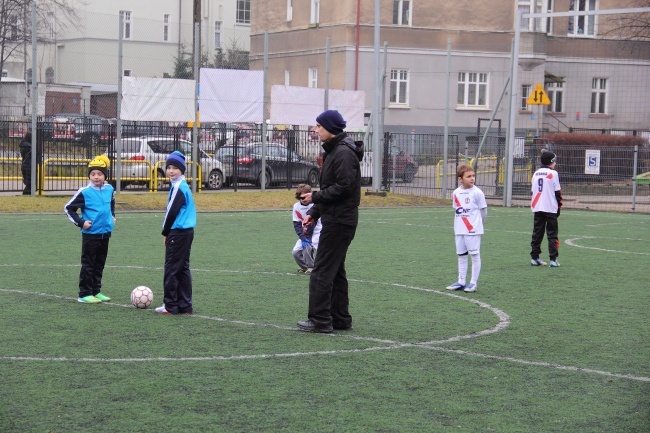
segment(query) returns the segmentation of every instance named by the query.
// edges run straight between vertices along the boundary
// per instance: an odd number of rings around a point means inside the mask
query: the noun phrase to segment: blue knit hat
[[[181,151],[176,150],[167,157],[165,167],[172,165],[178,168],[184,174],[186,170],[185,160],[185,156]]]
[[[340,134],[344,130],[346,126],[346,122],[343,118],[341,114],[336,110],[327,110],[322,113],[316,118],[316,122],[329,132],[335,135]]]

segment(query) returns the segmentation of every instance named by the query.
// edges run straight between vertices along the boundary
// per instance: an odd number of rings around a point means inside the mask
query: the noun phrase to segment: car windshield
[[[286,160],[297,161],[303,159],[299,155],[294,152],[289,150],[282,146],[274,146],[272,145],[267,147],[266,154],[267,158],[274,158]],[[262,146],[256,146],[251,148],[248,153],[254,155],[261,156],[262,152]]]

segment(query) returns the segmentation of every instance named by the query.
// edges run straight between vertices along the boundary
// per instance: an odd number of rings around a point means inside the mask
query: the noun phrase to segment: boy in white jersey
[[[466,292],[477,292],[477,283],[481,268],[480,248],[481,236],[484,232],[483,224],[487,214],[487,205],[484,194],[475,184],[475,170],[466,165],[461,165],[457,171],[457,177],[460,185],[453,193],[453,201],[452,205],[455,211],[454,229],[455,235],[456,250],[458,257],[458,280],[446,288],[450,290],[462,290]],[[470,284],[466,284],[466,276],[468,268],[468,253],[471,258],[472,264]]]
[[[312,207],[314,203],[304,204],[302,196],[307,193],[311,193],[311,187],[306,184],[299,184],[296,190],[295,196],[298,201],[294,204],[292,212],[292,220],[294,228],[298,238],[292,250],[292,254],[299,267],[298,273],[305,274],[311,274],[314,264],[315,256],[319,241],[321,226],[320,218],[314,225],[303,227],[302,222],[307,215],[307,213]]]
[[[535,172],[532,177],[532,188],[531,209],[534,214],[534,222],[531,245],[531,266],[544,266],[548,264],[539,258],[541,251],[541,244],[546,231],[551,268],[561,266],[557,259],[559,246],[558,233],[558,219],[562,203],[561,188],[558,174],[556,170],[556,154],[543,148],[541,156],[542,167]]]

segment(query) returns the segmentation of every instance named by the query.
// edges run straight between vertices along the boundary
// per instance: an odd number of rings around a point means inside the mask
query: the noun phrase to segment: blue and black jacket
[[[184,230],[193,229],[196,225],[196,209],[190,188],[186,181],[184,176],[181,176],[177,179],[172,181],[172,183],[169,194],[167,207],[161,235],[166,236],[173,230]]]
[[[104,184],[100,186],[94,186],[91,181],[88,185],[79,189],[65,206],[64,210],[67,215],[69,220],[77,226],[81,228],[81,233],[89,235],[102,235],[111,233],[114,227],[115,203],[113,187],[109,184]],[[91,221],[93,225],[88,229],[83,229],[84,221]],[[77,212],[81,208],[81,217]]]

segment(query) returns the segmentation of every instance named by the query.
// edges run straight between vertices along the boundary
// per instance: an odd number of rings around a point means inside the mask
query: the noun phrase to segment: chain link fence
[[[165,151],[187,148],[192,139],[192,129],[186,123],[122,121],[123,148],[135,151],[116,155],[116,90],[88,86],[83,80],[117,88],[118,75],[157,77],[192,78],[193,26],[134,17],[128,24],[122,71],[116,69],[119,16],[86,11],[79,16],[79,25],[66,28],[66,47],[46,46],[41,58],[53,60],[54,70],[35,73],[38,81],[49,85],[45,100],[45,116],[39,117],[36,145],[38,167],[37,192],[73,191],[87,183],[86,164],[95,155],[106,153],[114,162],[119,158],[124,168],[119,176],[125,191],[165,189],[164,174],[158,170]],[[365,88],[368,94],[385,91],[381,161],[381,190],[446,198],[457,185],[455,174],[458,165],[469,164],[477,169],[477,184],[495,204],[504,198],[507,136],[508,104],[499,99],[509,93],[510,41],[508,37],[496,37],[478,42],[456,41],[451,45],[448,70],[444,48],[430,52],[438,61],[431,67],[388,46],[385,86],[381,89]],[[576,51],[576,40],[563,44],[550,38],[547,44],[536,44],[539,34],[522,34],[518,82],[512,89],[516,102],[512,195],[514,204],[528,206],[530,177],[537,167],[540,147],[553,145],[539,138],[550,132],[592,132],[615,135],[633,134],[648,139],[647,119],[650,114],[644,64],[625,54],[614,42],[599,46],[587,41],[585,51]],[[650,190],[643,174],[649,172],[649,144],[633,148],[556,147],[566,207],[650,212]],[[198,131],[202,188],[260,188],[262,128],[260,124],[201,124]],[[317,185],[320,168],[321,143],[310,125],[268,125],[267,188],[292,188],[301,181]],[[19,142],[30,127],[29,106],[0,106],[0,192],[15,193],[23,191]],[[216,22],[202,28],[201,67],[248,69],[248,49],[239,30]],[[309,58],[269,63],[268,74],[272,83],[288,82],[293,85],[324,88],[325,39]],[[354,130],[355,139],[364,140],[368,152],[362,163],[362,183],[369,186],[374,176],[370,148],[372,134]],[[97,35],[95,55],[81,70],[76,57],[84,42]],[[374,68],[366,55],[359,58],[360,88],[373,81]],[[541,83],[551,102],[547,105],[529,105],[530,94]],[[346,77],[342,69],[335,69],[328,78],[332,88],[346,88]],[[588,166],[588,151],[599,150],[599,172]],[[331,52],[332,61],[346,54],[336,45]],[[443,134],[446,114],[449,118],[448,137]],[[283,35],[276,35],[270,45],[279,44]],[[440,96],[450,93],[449,107]],[[567,61],[579,53],[580,62]],[[537,58],[542,50],[547,61]],[[119,174],[111,172],[113,182]]]

